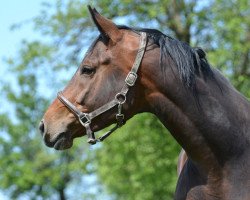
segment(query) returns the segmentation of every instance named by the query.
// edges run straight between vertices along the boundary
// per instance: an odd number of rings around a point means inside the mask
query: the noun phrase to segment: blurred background
[[[50,102],[55,98],[56,94],[74,74],[85,52],[98,33],[89,17],[86,4],[90,4],[105,16],[113,20],[117,23],[137,27],[155,28],[171,36],[188,43],[192,46],[201,46],[207,53],[208,59],[212,66],[221,70],[231,81],[236,88],[247,97],[250,98],[250,0],[206,0],[202,1],[188,0],[153,0],[149,1],[135,0],[109,0],[95,1],[73,0],[35,0],[10,0],[1,2],[0,11],[1,32],[0,45],[0,148],[0,199],[40,200],[44,199],[57,200],[99,199],[104,200],[165,200],[172,199],[177,179],[176,167],[178,154],[181,149],[169,133],[152,114],[141,114],[133,118],[120,130],[115,133],[104,142],[93,147],[88,145],[85,138],[80,138],[75,141],[73,148],[65,151],[58,151],[45,147],[40,134],[37,129],[39,121]]]

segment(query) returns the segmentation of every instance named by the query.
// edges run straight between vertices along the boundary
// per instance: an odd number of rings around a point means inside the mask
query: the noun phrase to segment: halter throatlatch
[[[122,108],[124,103],[126,103],[126,97],[127,93],[129,90],[129,88],[134,86],[137,78],[137,72],[142,60],[144,54],[146,49],[147,40],[147,36],[145,32],[141,32],[141,37],[139,49],[134,63],[131,70],[128,74],[125,80],[125,83],[123,87],[120,92],[116,94],[114,99],[106,104],[93,111],[89,113],[86,113],[82,112],[68,100],[63,96],[62,91],[57,94],[58,99],[77,117],[79,121],[86,130],[86,132],[88,139],[88,143],[92,144],[92,145],[96,143],[96,142],[100,142],[102,141],[118,128],[122,126],[125,122],[124,119],[124,115],[122,112]],[[117,105],[116,124],[116,125],[102,136],[96,139],[95,136],[94,132],[92,131],[90,126],[92,119],[113,108],[116,107]]]

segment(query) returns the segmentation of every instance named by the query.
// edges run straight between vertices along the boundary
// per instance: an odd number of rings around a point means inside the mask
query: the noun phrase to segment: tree
[[[55,199],[57,195],[59,199],[63,200],[67,199],[67,190],[72,182],[77,182],[82,184],[82,180],[81,176],[88,173],[86,166],[88,158],[88,153],[82,156],[80,152],[85,151],[86,146],[78,144],[71,150],[63,152],[53,152],[48,150],[42,142],[41,137],[37,129],[38,123],[41,118],[46,106],[48,105],[48,100],[44,98],[44,92],[37,93],[39,86],[39,81],[42,81],[41,75],[45,67],[44,65],[50,62],[50,57],[53,52],[53,48],[35,41],[33,42],[24,42],[17,58],[8,60],[9,68],[12,72],[12,79],[16,79],[15,87],[7,81],[4,86],[4,96],[8,99],[8,103],[14,106],[14,113],[2,113],[0,116],[0,128],[1,132],[0,141],[0,153],[1,157],[0,164],[0,187],[8,192],[11,198],[25,197],[27,199]]]
[[[111,136],[110,137],[97,152],[96,161],[96,169],[100,178],[110,193],[114,195],[115,199],[124,200],[157,199],[172,199],[177,177],[176,174],[176,167],[177,159],[180,148],[162,124],[153,116],[149,114],[142,114],[128,121],[126,125]]]
[[[213,12],[217,14],[212,18],[212,21],[213,26],[216,33],[213,38],[214,42],[213,47],[209,55],[213,64],[219,68],[231,79],[234,86],[247,96],[250,97],[250,55],[250,17],[249,19],[250,11],[250,3],[248,0],[236,1],[231,1],[217,0],[217,4],[212,9]]]

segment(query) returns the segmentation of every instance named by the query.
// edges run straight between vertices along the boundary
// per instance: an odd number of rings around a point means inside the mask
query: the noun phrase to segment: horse
[[[68,84],[47,109],[39,126],[45,144],[58,150],[62,150],[72,147],[74,138],[87,135],[90,145],[102,141],[118,128],[124,125],[126,121],[138,113],[149,112],[157,116],[185,151],[187,156],[181,156],[185,159],[182,163],[174,197],[177,200],[236,200],[250,200],[250,104],[246,98],[238,92],[218,70],[210,66],[205,53],[201,48],[192,48],[187,44],[164,34],[158,30],[152,29],[134,28],[118,25],[103,16],[89,6],[90,15],[100,34],[91,45],[79,67]],[[114,123],[115,127],[99,138],[95,138],[95,132],[104,128]]]

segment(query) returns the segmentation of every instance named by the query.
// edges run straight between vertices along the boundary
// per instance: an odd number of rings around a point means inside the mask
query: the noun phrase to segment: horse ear
[[[88,4],[88,8],[92,18],[94,22],[102,36],[103,37],[107,40],[111,39],[114,43],[118,42],[122,37],[122,33],[116,25],[110,20],[106,18],[99,14],[95,8],[93,10]]]

